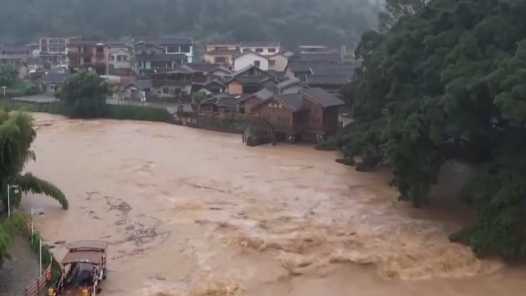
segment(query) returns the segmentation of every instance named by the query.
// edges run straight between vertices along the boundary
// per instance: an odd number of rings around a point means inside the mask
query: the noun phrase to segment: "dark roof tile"
[[[305,77],[305,81],[309,86],[322,84],[325,85],[334,85],[336,86],[340,85],[344,85],[350,82],[351,80],[351,75],[317,75],[313,74],[315,75],[306,75]]]
[[[323,107],[340,106],[344,105],[344,102],[332,94],[320,88],[306,88],[308,89],[301,90],[300,93],[301,94],[306,96],[318,103]]]
[[[151,54],[144,54],[136,55],[136,61],[140,62],[149,61],[178,61],[183,60],[187,57],[184,53],[178,54],[168,54],[155,53]]]
[[[67,78],[71,76],[71,74],[67,73],[49,73],[39,79],[38,82],[44,84],[61,84],[65,82]]]
[[[282,102],[289,107],[295,112],[303,109],[303,98],[301,94],[280,94],[282,95],[278,95],[274,96],[277,100]]]
[[[151,81],[152,80],[136,80],[138,81],[134,81],[127,84],[122,87],[124,89],[128,87],[128,86],[132,86],[132,85],[139,89],[144,90],[146,90],[152,88]]]

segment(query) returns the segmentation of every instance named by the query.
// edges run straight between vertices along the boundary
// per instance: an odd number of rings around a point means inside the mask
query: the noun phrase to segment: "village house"
[[[140,92],[144,92],[144,93],[147,99],[150,95],[150,91],[152,87],[151,82],[150,80],[135,80],[137,81],[130,82],[126,84],[121,87],[120,98],[120,99],[127,100],[140,100]]]
[[[208,82],[208,76],[204,73],[206,72],[189,70],[190,69],[178,68],[180,69],[157,73],[150,74],[152,87],[151,91],[153,95],[157,96],[164,99],[179,99],[183,100],[188,98],[192,91],[194,84],[202,85]]]
[[[288,64],[285,69],[285,76],[288,78],[297,78],[304,81],[305,75],[309,75],[313,74],[312,67],[329,67],[330,64],[334,65],[337,63],[322,61],[307,61],[293,60],[289,60]]]
[[[135,71],[140,78],[147,78],[152,74],[176,69],[180,64],[188,62],[188,56],[184,53],[166,53],[167,48],[158,44],[141,41],[136,43],[135,44]]]
[[[180,66],[181,69],[185,69],[190,71],[201,72],[211,77],[211,79],[221,78],[228,75],[232,74],[232,71],[227,68],[222,64],[200,63],[193,63],[189,64],[185,64]]]
[[[71,39],[79,39],[81,36],[58,37],[41,37],[38,44],[39,48],[39,55],[41,62],[46,63],[54,64],[58,64],[67,62],[67,57],[68,45]]]
[[[226,88],[226,87],[221,81],[217,80],[212,80],[200,85],[199,83],[192,84],[191,94],[198,92],[202,93],[208,96],[210,95],[217,94],[225,92]]]
[[[228,93],[233,95],[250,94],[254,93],[262,89],[262,88],[273,89],[278,81],[276,77],[254,65],[250,65],[238,71],[233,73],[229,76],[225,76],[225,84]]]
[[[227,65],[227,67],[232,67],[234,62],[234,56],[240,53],[239,43],[229,43],[227,42],[223,43],[217,42],[215,43],[210,43],[205,45],[205,51],[203,60],[208,63],[221,64]]]
[[[247,96],[242,99],[238,101],[239,107],[239,112],[242,113],[251,114],[252,107],[261,102],[262,101],[266,100],[274,96],[274,93],[269,90],[265,88],[263,88],[257,92]]]
[[[234,57],[234,71],[238,71],[247,67],[248,66],[252,65],[256,66],[262,70],[265,71],[269,70],[269,61],[267,57],[255,52],[251,51],[246,51],[235,56]]]
[[[318,88],[309,88],[302,90],[296,94],[285,94],[275,95],[252,106],[250,112],[254,113],[271,124],[274,128],[278,137],[283,137],[293,142],[300,139],[304,141],[319,140],[323,139],[336,133],[340,126],[338,116],[338,109],[345,103],[333,95],[322,89]]]
[[[24,78],[27,74],[27,61],[31,56],[31,52],[29,48],[25,47],[18,47],[0,46],[0,64],[4,64],[6,63],[11,64],[18,68],[19,71],[19,78]],[[20,72],[25,72],[21,74]]]
[[[307,88],[307,85],[303,83],[300,79],[296,78],[289,78],[277,84],[276,83],[275,92],[278,94],[293,94],[297,93],[301,90]]]
[[[239,98],[235,96],[223,93],[217,94],[210,98],[203,101],[199,104],[198,110],[198,114],[213,113],[217,113],[221,116],[226,114],[233,113],[237,112],[238,108],[238,102]]]
[[[268,56],[276,54],[280,52],[281,51],[281,47],[279,42],[241,42],[239,45],[240,52],[243,53],[247,52],[252,51],[264,56]]]
[[[132,63],[133,55],[131,47],[124,43],[116,43],[114,42],[109,44],[109,63],[112,68],[117,69],[131,69],[135,67]]]
[[[67,73],[47,73],[47,74],[43,76],[39,79],[37,81],[41,87],[42,92],[50,95],[54,95],[57,91],[59,91],[62,85],[71,74]]]
[[[273,71],[279,72],[280,73],[284,72],[288,64],[288,57],[281,53],[278,53],[267,57],[269,62],[268,70]]]
[[[188,37],[180,36],[163,36],[159,38],[138,38],[134,39],[134,44],[140,43],[151,44],[155,44],[163,48],[163,53],[169,55],[183,55],[186,57],[185,62],[189,63],[193,63],[193,56],[194,52],[193,47],[193,39]]]
[[[107,43],[101,42],[96,40],[76,39],[71,39],[67,45],[67,58],[68,68],[70,72],[76,72],[84,70],[93,71],[99,75],[103,75],[107,74],[108,70],[109,47]]]
[[[305,75],[305,84],[312,88],[321,88],[333,94],[340,94],[340,90],[348,83],[351,81],[351,76],[345,75],[319,75],[314,74],[310,75]]]

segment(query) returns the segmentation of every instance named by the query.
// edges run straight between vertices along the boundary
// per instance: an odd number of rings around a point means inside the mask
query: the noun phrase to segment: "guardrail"
[[[47,287],[48,283],[51,279],[51,262],[48,266],[39,277],[28,285],[25,289],[25,296],[35,296],[40,295],[43,289]]]

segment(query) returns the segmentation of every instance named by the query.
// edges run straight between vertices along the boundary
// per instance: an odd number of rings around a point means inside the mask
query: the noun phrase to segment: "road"
[[[107,102],[108,104],[119,105],[125,105],[148,106],[153,107],[166,108],[169,112],[173,113],[177,111],[177,107],[181,104],[168,103],[164,103],[148,102],[143,103],[135,101],[131,101],[112,99],[108,99]],[[13,98],[13,100],[20,101],[26,101],[40,103],[47,103],[59,100],[51,96],[43,95],[36,95],[34,96],[29,96],[23,97]],[[184,111],[192,111],[190,104],[182,104],[184,107]]]

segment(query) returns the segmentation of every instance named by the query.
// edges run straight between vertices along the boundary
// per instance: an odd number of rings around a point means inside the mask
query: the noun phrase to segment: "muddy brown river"
[[[34,114],[39,134],[34,146],[38,161],[29,165],[28,170],[58,185],[69,197],[71,209],[65,212],[51,199],[31,195],[25,198],[24,207],[44,208],[45,214],[35,218],[37,227],[50,242],[85,239],[106,240],[110,242],[109,278],[103,285],[102,295],[129,296],[191,295],[300,296],[350,296],[445,296],[467,295],[480,296],[516,296],[526,291],[526,269],[505,267],[497,260],[477,260],[466,247],[448,242],[446,235],[458,227],[453,220],[422,213],[396,201],[397,194],[382,177],[358,172],[334,162],[335,154],[292,145],[265,146],[250,148],[242,144],[240,136],[154,123],[104,120],[78,121],[45,114]],[[54,251],[58,258],[65,254],[59,244]]]

